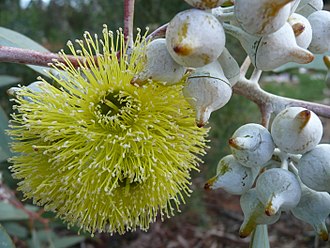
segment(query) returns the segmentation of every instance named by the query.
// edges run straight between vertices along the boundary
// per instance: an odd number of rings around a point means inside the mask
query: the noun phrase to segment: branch
[[[133,28],[134,12],[134,8],[135,0],[125,0],[124,3],[124,34],[125,44],[128,44],[129,47],[133,47]]]
[[[50,67],[50,64],[54,63],[56,60],[62,63],[67,64],[59,55],[54,53],[50,53],[38,52],[33,50],[18,48],[14,47],[0,46],[0,62],[4,62],[25,64]],[[74,67],[77,68],[79,67],[79,63],[83,63],[85,59],[81,57],[81,58],[77,59],[76,57],[72,56],[68,56],[68,58]]]
[[[260,109],[262,116],[262,124],[268,126],[271,114],[277,114],[284,109],[290,107],[303,107],[310,110],[314,112],[318,115],[326,118],[330,118],[330,106],[322,104],[284,97],[272,94],[267,92],[260,88],[259,84],[250,83],[251,81],[243,77],[241,77],[237,84],[233,87],[234,93],[243,96],[252,101],[256,103]]]

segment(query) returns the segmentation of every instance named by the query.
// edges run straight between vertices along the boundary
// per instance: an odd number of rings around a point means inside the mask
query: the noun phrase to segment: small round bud
[[[263,165],[270,160],[273,154],[275,147],[272,137],[269,131],[264,127],[258,124],[251,123],[242,126],[234,132],[233,136],[229,139],[229,143],[232,153],[237,160],[244,165],[248,167],[262,166]]]
[[[311,111],[301,107],[291,107],[284,110],[277,115],[274,119],[271,128],[271,133],[274,141],[278,148],[283,152],[295,154],[302,154],[314,148],[320,141],[322,137],[323,131],[323,127],[321,122],[317,115]]]
[[[318,54],[322,54],[327,52],[330,51],[330,12],[328,11],[321,10],[313,13],[308,17],[308,21],[310,22],[312,29],[312,40],[310,46],[307,48],[312,52]]]
[[[289,17],[288,21],[292,28],[294,32],[297,45],[303,48],[307,49],[310,44],[312,40],[312,28],[308,20],[303,16],[296,13],[294,13]]]
[[[310,188],[314,190],[321,191],[325,191],[330,192],[330,144],[319,144],[312,150],[304,154],[299,160],[298,165],[299,176],[303,183]]]
[[[328,236],[328,231],[325,223],[330,213],[330,197],[329,193],[325,192],[318,192],[311,189],[302,184],[301,185],[302,189],[302,193],[300,201],[296,207],[290,210],[294,216],[299,219],[312,225],[316,232],[322,240],[328,240],[329,234]]]
[[[230,84],[227,79],[223,74],[223,72],[219,62],[216,61],[201,68],[197,68],[196,71],[189,76],[184,86],[183,90],[183,94],[185,98],[189,103],[196,111],[196,122],[199,127],[201,127],[205,125],[209,119],[212,112],[222,107],[230,100],[232,93],[232,89]]]
[[[265,213],[268,215],[275,215],[278,211],[283,210],[288,210],[293,208],[299,203],[301,195],[301,188],[296,176],[292,173],[286,170],[279,168],[272,168],[262,173],[258,178],[256,182],[256,186],[257,194],[259,199],[265,206]]]
[[[219,161],[217,168],[217,175],[209,180],[205,185],[204,189],[216,189],[221,188],[229,193],[237,195],[241,195],[242,194],[251,188],[254,182],[257,173],[253,173],[251,169],[242,165],[231,155],[227,155]]]
[[[258,199],[256,189],[254,188],[249,190],[242,195],[240,199],[240,205],[244,215],[244,220],[240,228],[239,233],[240,237],[244,238],[250,235],[255,229],[258,224],[272,224],[278,221],[282,212],[278,211],[275,215],[269,216],[265,214],[265,205]]]
[[[250,1],[242,0],[235,0],[235,15],[242,28],[247,32],[253,35],[267,35],[275,32],[281,28],[286,22],[290,14],[291,10],[291,5],[287,4],[294,0],[248,0]]]
[[[135,76],[131,82],[132,84],[136,84],[141,85],[146,83],[149,79],[155,81],[159,81],[167,84],[168,85],[175,84],[181,80],[185,72],[185,68],[174,61],[172,57],[169,53],[166,46],[166,39],[156,39],[149,43],[146,48],[146,61],[145,66],[142,72]]]
[[[166,35],[166,39],[168,51],[176,62],[186,67],[201,67],[214,61],[219,57],[223,50],[225,45],[225,34],[221,23],[211,14],[201,10],[195,9],[191,9],[179,13],[171,20],[167,28]]]

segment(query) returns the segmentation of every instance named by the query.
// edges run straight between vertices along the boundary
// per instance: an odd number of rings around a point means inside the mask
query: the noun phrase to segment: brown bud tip
[[[174,52],[178,54],[179,55],[186,56],[190,54],[191,54],[192,50],[192,48],[191,47],[187,45],[182,45],[180,44],[178,45],[173,48]]]
[[[297,37],[304,32],[305,28],[305,25],[302,23],[297,23],[293,25],[292,28],[294,32],[295,36],[296,37]]]
[[[214,177],[210,179],[205,183],[204,188],[204,189],[210,191],[208,190],[212,190],[212,185],[213,187],[214,182],[216,179],[216,177]]]
[[[205,123],[201,121],[197,121],[196,123],[197,127],[201,128],[205,126]]]
[[[330,56],[325,56],[324,55],[323,60],[329,71],[330,69]]]
[[[327,231],[322,231],[319,233],[319,237],[324,241],[328,241],[329,236]]]
[[[298,114],[296,118],[297,118],[298,121],[299,119],[300,125],[299,127],[300,131],[306,126],[309,121],[311,117],[311,111],[307,110],[304,110],[299,113]]]
[[[241,148],[237,145],[235,138],[230,138],[228,141],[229,146],[235,149],[239,149],[238,150]]]

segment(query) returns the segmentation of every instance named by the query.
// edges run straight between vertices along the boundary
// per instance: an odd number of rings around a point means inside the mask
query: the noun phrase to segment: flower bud
[[[291,10],[291,4],[287,4],[295,0],[248,0],[250,1],[242,0],[235,0],[235,15],[241,26],[245,31],[253,35],[267,35],[275,32],[281,28],[286,22],[290,14]]]
[[[259,200],[265,205],[265,213],[270,216],[275,215],[278,211],[283,210],[287,210],[291,209],[296,206],[299,202],[301,195],[301,188],[296,176],[292,173],[286,170],[279,168],[272,168],[262,173],[258,178],[256,182],[256,189]]]
[[[225,47],[224,49],[219,58],[218,57],[218,62],[219,62],[223,70],[225,76],[228,80],[232,87],[233,86],[238,82],[240,75],[240,68],[236,60],[235,59]]]
[[[312,38],[312,28],[308,20],[303,16],[296,13],[294,13],[289,17],[288,21],[292,28],[294,32],[297,45],[303,48],[307,49],[311,42]]]
[[[166,39],[168,51],[176,62],[186,67],[201,67],[214,61],[219,57],[223,50],[225,45],[225,34],[221,23],[211,14],[201,10],[195,9],[190,9],[179,13],[171,20],[167,28],[166,35]]]
[[[313,13],[308,17],[308,21],[310,22],[312,29],[312,40],[310,46],[307,48],[312,52],[318,54],[322,54],[327,52],[330,51],[330,11],[321,10]]]
[[[242,194],[251,188],[254,182],[257,173],[253,173],[251,169],[242,165],[231,155],[227,155],[219,161],[217,168],[217,175],[209,180],[205,185],[204,189],[216,189],[221,188],[229,193],[237,195],[241,195]]]
[[[245,166],[250,167],[261,166],[271,159],[275,148],[275,145],[272,139],[270,132],[264,127],[258,124],[251,123],[242,126],[238,129],[237,129],[233,135],[229,140],[229,144],[232,152],[235,158],[241,163]]]
[[[250,235],[255,229],[258,224],[272,224],[278,221],[282,212],[278,212],[274,215],[270,216],[265,214],[265,207],[262,202],[258,199],[256,189],[254,188],[249,190],[242,195],[240,199],[240,205],[244,215],[244,220],[240,228],[239,233],[240,237],[244,238]]]
[[[227,79],[223,74],[223,72],[219,62],[216,61],[212,63],[203,67],[199,68],[188,77],[187,81],[184,86],[183,90],[183,94],[186,99],[189,103],[196,111],[196,122],[199,127],[204,126],[207,122],[212,112],[222,107],[230,100],[232,93],[232,89]]]
[[[319,144],[312,150],[304,154],[299,160],[298,165],[299,176],[303,183],[310,188],[317,191],[325,191],[330,192],[330,144]]]
[[[45,88],[47,85],[45,82],[41,81],[36,81],[25,87],[32,93],[41,92],[45,92],[48,90]],[[10,87],[12,88],[8,89],[7,94],[8,94],[12,96],[16,97],[17,95],[21,90],[21,88],[19,87]],[[28,101],[31,101],[31,98],[26,96],[23,96],[23,100],[24,99]]]
[[[172,57],[169,53],[166,46],[166,39],[156,39],[149,43],[146,48],[146,62],[143,71],[133,78],[131,82],[133,84],[137,84],[141,85],[146,83],[149,78],[154,81],[158,81],[163,82],[169,85],[179,82],[182,78],[185,72],[185,68],[174,61]]]
[[[248,54],[250,58],[253,65],[258,69],[265,71],[270,71],[275,69],[280,66],[289,62],[294,62],[302,64],[306,64],[310,62],[314,59],[314,55],[307,50],[297,45],[295,37],[293,30],[289,24],[285,23],[279,30],[271,34],[260,37],[250,35],[241,29],[231,25],[225,24],[227,32],[235,37],[240,40],[240,42],[244,49]]]
[[[296,154],[302,154],[312,149],[320,142],[323,132],[323,127],[321,122],[317,115],[311,111],[301,107],[290,107],[280,112],[274,119],[271,128],[271,133],[274,141],[278,148],[283,152],[291,153]]]
[[[324,241],[328,240],[328,231],[325,222],[328,217],[330,213],[330,197],[329,193],[325,192],[318,192],[311,189],[302,184],[301,183],[302,193],[301,198],[299,203],[295,208],[291,209],[291,211],[295,217],[299,219],[312,225],[316,232],[320,237]]]

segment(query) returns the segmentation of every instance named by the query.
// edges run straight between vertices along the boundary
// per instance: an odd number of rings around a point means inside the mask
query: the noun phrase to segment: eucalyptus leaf
[[[0,247],[3,248],[15,248],[15,247],[11,239],[6,231],[2,225],[0,223]]]
[[[68,237],[59,238],[59,237],[55,240],[53,244],[55,248],[63,248],[72,247],[72,246],[77,244],[85,240],[85,237],[81,236],[66,236]]]
[[[8,75],[0,75],[0,87],[8,86],[11,85],[16,84],[21,81],[21,78],[16,77]]]
[[[8,136],[6,135],[5,130],[8,129],[8,118],[6,114],[0,105],[0,162],[6,161],[12,154],[11,155],[10,149],[8,143],[9,145],[10,140]]]
[[[43,46],[24,35],[12,30],[2,27],[0,27],[0,45],[21,48],[34,50],[40,52],[46,52],[44,53],[50,52],[50,51],[43,47]],[[47,71],[51,71],[53,69],[46,67],[30,65],[26,65],[28,66],[39,73],[44,75],[45,76],[50,77],[47,73]]]
[[[23,220],[28,220],[29,218],[29,216],[23,210],[19,209],[8,203],[2,201],[1,203],[0,201],[0,221],[4,221]]]
[[[291,62],[281,66],[273,71],[277,72],[281,72],[289,69],[300,68],[312,69],[315,70],[326,71],[328,70],[325,64],[324,65],[323,57],[326,55],[330,56],[330,52],[320,55],[315,55],[315,56],[314,60],[310,63],[306,64],[299,64]]]
[[[15,236],[21,239],[25,239],[27,238],[29,233],[28,229],[24,226],[19,224],[20,223],[14,222],[4,222],[3,225],[4,227],[11,236]]]

